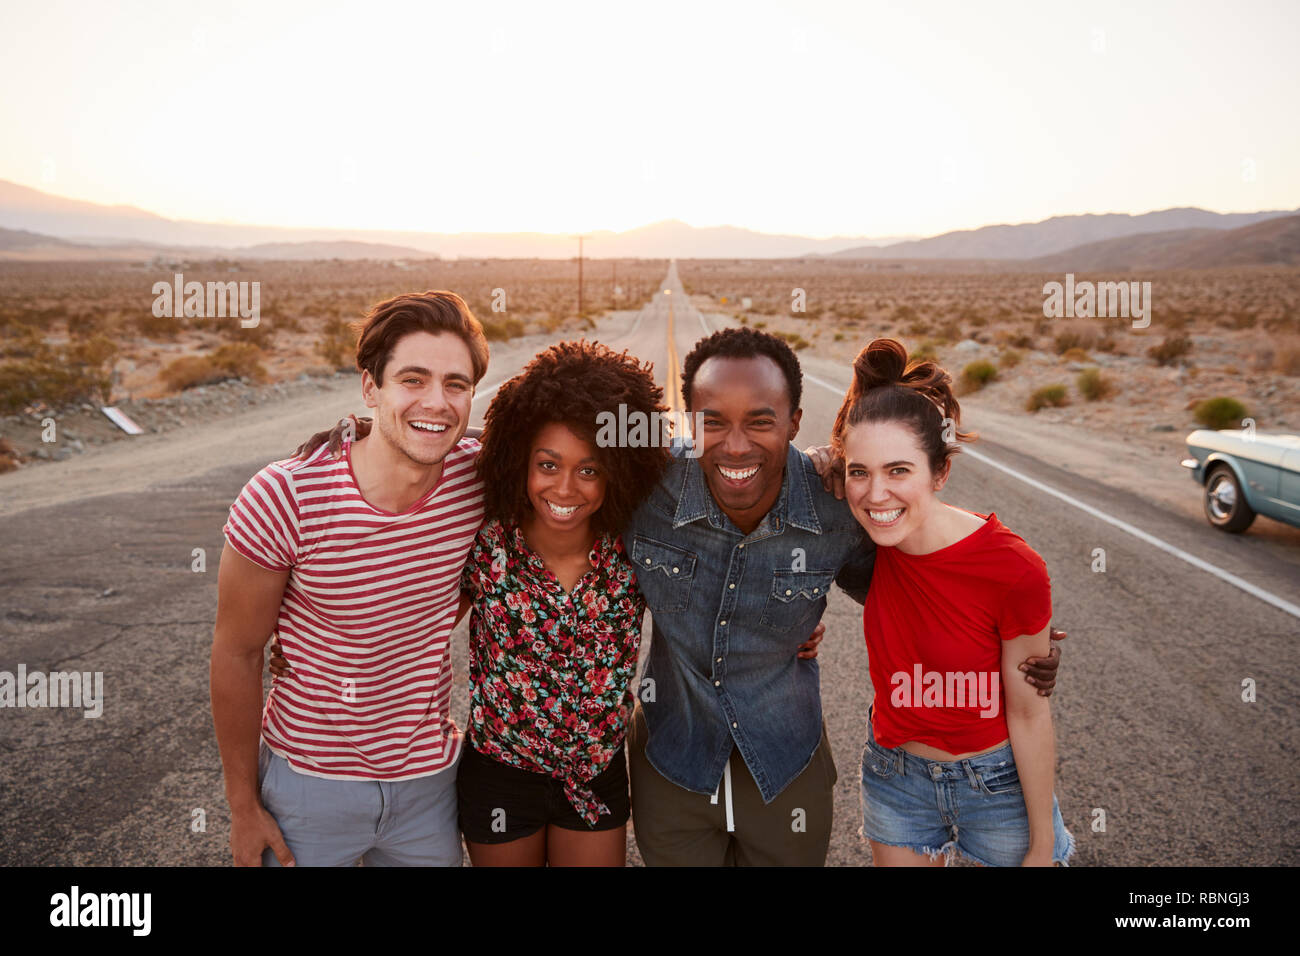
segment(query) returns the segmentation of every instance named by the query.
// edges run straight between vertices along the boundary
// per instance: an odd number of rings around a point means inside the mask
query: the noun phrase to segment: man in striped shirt
[[[488,349],[481,327],[461,298],[447,291],[399,296],[376,305],[366,317],[356,351],[365,402],[374,412],[375,427],[335,461],[324,446],[306,458],[270,463],[250,480],[230,509],[219,575],[219,599],[211,663],[212,708],[232,815],[231,848],[237,865],[457,865],[461,861],[454,779],[462,741],[449,712],[449,638],[458,616],[460,571],[483,518],[482,487],[473,468],[478,442],[464,437],[475,387],[487,369]],[[274,631],[293,670],[275,681],[262,708],[263,647]]]

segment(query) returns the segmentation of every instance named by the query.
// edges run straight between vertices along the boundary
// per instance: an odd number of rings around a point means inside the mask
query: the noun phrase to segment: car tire
[[[1249,527],[1255,518],[1255,513],[1246,500],[1239,482],[1231,467],[1220,465],[1210,470],[1205,482],[1204,505],[1205,514],[1211,525],[1223,531],[1231,533],[1241,533]]]

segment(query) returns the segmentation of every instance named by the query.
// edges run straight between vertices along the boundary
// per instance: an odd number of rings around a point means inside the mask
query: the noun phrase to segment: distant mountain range
[[[880,246],[867,246],[842,250],[832,255],[841,258],[968,259],[1033,259],[1091,244],[1135,235],[1199,229],[1210,230],[1234,229],[1266,220],[1300,213],[1300,209],[1249,213],[1216,213],[1197,208],[1176,208],[1137,215],[1117,214],[1058,216],[1035,223],[987,226],[976,230],[956,231],[929,238]]]
[[[577,255],[576,237],[541,233],[455,233],[248,226],[173,220],[130,206],[109,206],[57,196],[0,179],[0,227],[52,236],[86,245],[119,245],[127,241],[137,245],[174,246],[173,253],[216,247],[238,251],[239,256],[258,257],[257,246],[275,246],[283,254],[291,244],[342,242],[401,247],[401,252],[375,252],[374,258],[436,256],[471,258],[569,258]],[[598,231],[587,235],[583,253],[594,258],[751,257],[787,258],[832,253],[843,249],[899,241],[895,238],[844,237],[824,239],[768,234],[731,226],[698,228],[670,219],[624,232]]]
[[[979,261],[983,267],[1069,271],[1208,267],[1213,265],[1300,264],[1300,209],[1226,214],[1194,208],[1177,208],[1137,215],[1119,214],[1061,216],[1034,223],[990,226],[919,239],[843,237],[824,239],[768,234],[731,226],[697,228],[673,219],[622,232],[600,231],[588,235],[583,252],[593,258],[798,258],[820,256],[849,259]],[[577,252],[575,237],[540,233],[449,233],[264,227],[171,220],[132,206],[110,206],[70,199],[0,180],[0,260],[137,260],[153,258],[348,259],[416,259],[434,256],[472,258],[570,258]]]
[[[1063,252],[1022,262],[1026,268],[1048,271],[1108,271],[1146,269],[1193,269],[1255,265],[1300,266],[1300,215],[1286,215],[1234,229],[1197,228],[1144,234],[1085,244]]]

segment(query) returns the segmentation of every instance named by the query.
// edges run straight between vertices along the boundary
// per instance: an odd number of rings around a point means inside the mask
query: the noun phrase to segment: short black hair
[[[603,447],[596,441],[598,417],[603,411],[617,415],[620,404],[652,421],[652,413],[664,413],[663,389],[656,384],[651,366],[640,362],[626,351],[618,353],[600,343],[562,341],[537,354],[520,373],[502,385],[487,410],[477,470],[484,483],[485,515],[507,524],[519,524],[531,508],[526,491],[530,447],[537,434],[550,423],[562,423],[594,446],[597,461],[608,477],[604,502],[591,521],[596,533],[620,534],[642,502],[649,496],[668,466],[668,448],[657,445],[637,447]]]
[[[749,327],[722,329],[698,342],[684,360],[683,369],[682,396],[687,409],[692,409],[692,389],[695,376],[702,364],[711,357],[746,358],[764,356],[773,360],[779,366],[787,381],[792,414],[799,409],[802,393],[802,376],[800,363],[792,348],[784,339]]]

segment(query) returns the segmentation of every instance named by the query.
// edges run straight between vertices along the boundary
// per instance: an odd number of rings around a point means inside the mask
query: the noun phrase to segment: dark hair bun
[[[872,388],[900,383],[904,376],[907,364],[907,352],[903,345],[895,339],[887,338],[877,338],[860,351],[854,362],[854,371],[860,390],[865,391]]]

